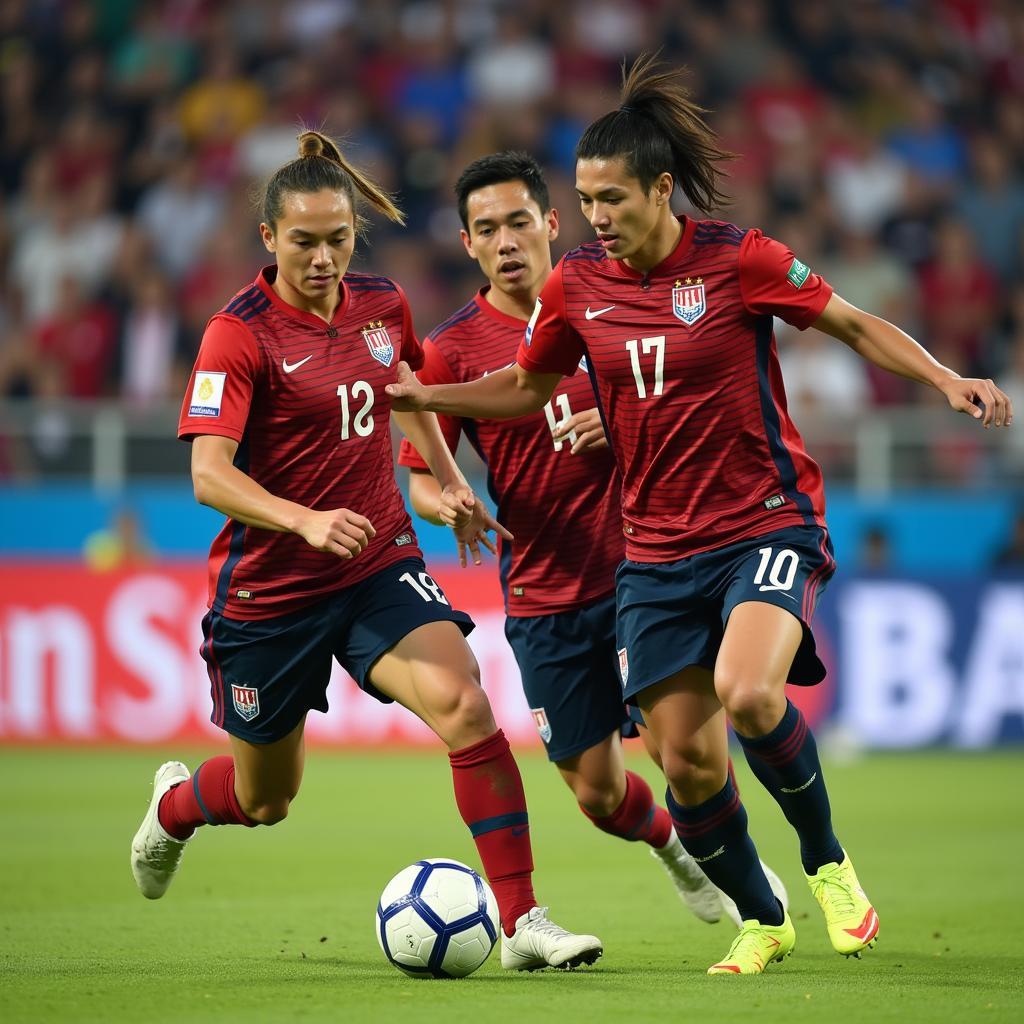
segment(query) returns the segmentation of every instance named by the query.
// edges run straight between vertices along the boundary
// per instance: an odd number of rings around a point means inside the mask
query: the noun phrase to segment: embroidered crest
[[[259,715],[259,701],[257,688],[232,684],[231,688],[234,708],[241,719],[246,722],[251,721]]]
[[[226,379],[226,372],[219,372],[197,371],[195,378],[189,409],[189,416],[196,417],[220,417]]]
[[[387,329],[381,320],[371,321],[361,332],[372,356],[385,366],[391,366],[394,354],[394,348]]]
[[[626,687],[628,679],[628,665],[627,648],[618,649],[619,667],[620,675],[623,688]]]
[[[676,317],[688,325],[692,325],[703,316],[707,309],[705,287],[701,278],[692,279],[688,277],[684,282],[677,279],[672,291],[673,312]]]
[[[546,710],[543,708],[530,709],[539,733],[545,745],[550,742],[552,735],[552,729],[546,714]]]

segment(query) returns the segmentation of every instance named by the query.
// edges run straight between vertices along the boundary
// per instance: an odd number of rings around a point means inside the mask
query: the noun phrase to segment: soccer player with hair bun
[[[961,378],[892,324],[848,304],[782,243],[725,221],[674,215],[670,203],[676,187],[704,214],[726,203],[720,182],[725,154],[675,72],[644,55],[625,74],[620,106],[589,125],[576,148],[576,191],[597,239],[566,254],[543,286],[514,366],[471,383],[423,386],[405,366],[388,390],[396,408],[475,418],[513,418],[543,408],[559,382],[585,359],[622,480],[622,522],[627,556],[617,571],[617,641],[624,698],[639,707],[657,746],[668,782],[666,800],[681,842],[713,882],[737,903],[744,926],[712,974],[753,974],[790,955],[796,940],[794,926],[769,887],[747,828],[747,815],[728,773],[727,718],[751,767],[797,833],[803,870],[837,952],[855,957],[875,942],[880,921],[832,827],[830,803],[813,737],[799,709],[786,698],[785,684],[814,685],[825,676],[810,628],[816,601],[836,568],[825,523],[822,479],[788,413],[772,327],[776,315],[799,329],[817,327],[882,368],[938,389],[953,409],[971,415],[986,427],[1011,424],[1012,403],[991,380]]]
[[[515,540],[500,539],[499,567],[506,611],[505,633],[519,665],[524,693],[546,749],[585,816],[600,831],[646,847],[665,868],[684,903],[700,919],[713,924],[725,913],[739,926],[735,905],[721,894],[679,842],[667,810],[657,804],[644,777],[625,768],[620,735],[641,729],[645,743],[650,742],[637,707],[626,720],[615,640],[614,571],[623,557],[618,474],[600,422],[589,377],[583,365],[562,379],[543,411],[510,421],[439,419],[443,434],[453,453],[463,432],[487,465],[489,489],[500,520]],[[512,365],[538,295],[552,272],[551,245],[559,230],[542,169],[527,152],[502,152],[479,158],[464,168],[455,186],[466,253],[478,263],[488,283],[435,329],[424,342],[424,365],[417,373],[423,384],[470,381]],[[403,441],[398,462],[411,467],[409,494],[415,512],[433,522],[454,521],[458,514],[409,440]],[[766,867],[773,889],[785,900],[783,883]],[[551,436],[557,426],[566,434],[564,439]]]
[[[385,386],[395,381],[398,362],[419,368],[423,357],[403,291],[390,278],[348,271],[360,225],[356,194],[397,224],[403,215],[380,187],[349,163],[329,137],[308,130],[299,137],[299,156],[274,172],[263,195],[261,237],[275,261],[212,318],[205,332],[181,413],[178,436],[192,443],[192,477],[197,499],[229,517],[212,546],[209,563],[210,610],[203,621],[203,652],[212,685],[213,721],[230,735],[231,754],[203,761],[192,775],[180,761],[166,762],[156,773],[150,807],[132,843],[131,866],[138,888],[150,900],[163,896],[197,827],[274,825],[284,819],[300,785],[304,762],[304,722],[309,710],[327,711],[326,691],[334,657],[368,694],[383,702],[397,701],[426,723],[449,748],[455,796],[499,905],[502,923],[502,966],[516,970],[594,963],[603,950],[595,936],[573,934],[551,922],[534,897],[528,814],[519,771],[480,684],[478,666],[464,637],[474,626],[466,614],[454,610],[426,569],[394,475],[389,423],[393,410]],[[463,524],[457,534],[475,553],[498,525],[472,493],[451,457],[432,413],[393,412],[400,427],[425,458]]]

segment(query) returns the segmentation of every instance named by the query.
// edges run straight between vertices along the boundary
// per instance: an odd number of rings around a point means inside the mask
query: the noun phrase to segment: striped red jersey
[[[489,490],[500,522],[515,535],[512,543],[501,541],[499,563],[507,614],[513,617],[544,615],[576,608],[614,592],[614,571],[623,556],[619,506],[619,486],[613,458],[607,449],[571,455],[571,440],[553,441],[552,429],[573,414],[595,406],[595,395],[588,374],[577,365],[563,379],[543,411],[512,420],[478,420],[439,417],[443,433],[454,452],[463,431],[487,466]],[[426,384],[464,383],[513,364],[527,323],[498,310],[486,299],[487,288],[431,332],[424,344],[425,362],[417,377]],[[399,463],[425,469],[426,463],[406,440],[399,455]]]
[[[671,561],[796,524],[824,524],[824,498],[821,474],[788,415],[773,330],[775,315],[803,330],[819,318],[833,290],[779,242],[725,222],[681,218],[683,229],[677,248],[660,264],[644,275],[607,257],[600,243],[585,244],[565,256],[546,283],[518,354],[518,362],[528,371],[572,373],[583,356],[591,369],[623,481],[623,525],[628,559],[644,562]]]
[[[237,619],[262,619],[294,611],[419,551],[409,516],[396,483],[390,432],[390,400],[383,388],[395,380],[399,359],[415,367],[422,365],[422,349],[414,333],[405,296],[394,282],[384,277],[347,273],[341,283],[341,301],[330,324],[285,302],[271,287],[277,268],[264,269],[253,284],[242,290],[208,322],[179,419],[178,436],[187,440],[206,434],[228,437],[240,443],[233,463],[272,494],[317,510],[345,508],[368,517],[377,534],[358,557],[348,560],[313,549],[299,535],[254,528],[229,518],[212,544],[209,561],[209,603],[214,610]]]

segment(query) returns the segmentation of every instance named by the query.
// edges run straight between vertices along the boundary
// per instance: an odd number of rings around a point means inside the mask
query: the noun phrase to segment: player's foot
[[[812,892],[825,916],[828,934],[834,948],[842,955],[859,957],[863,950],[874,945],[879,929],[879,918],[861,887],[849,856],[845,851],[842,863],[830,863],[823,866],[813,875],[806,876]]]
[[[764,925],[755,920],[744,921],[725,958],[708,969],[708,974],[758,974],[763,972],[770,963],[781,961],[790,955],[794,949],[796,938],[795,930],[787,912],[781,926]]]
[[[686,851],[674,830],[667,844],[661,848],[651,848],[651,854],[662,863],[673,883],[679,896],[690,911],[701,920],[708,923],[716,923],[722,918],[723,902],[720,892],[707,877],[691,855]]]
[[[599,939],[591,935],[577,935],[567,931],[548,919],[547,908],[536,907],[518,918],[515,931],[511,937],[502,934],[501,963],[504,969],[533,971],[547,967],[569,969],[594,962],[603,954],[603,946]]]
[[[133,875],[140,891],[147,899],[158,899],[165,893],[178,867],[187,841],[176,840],[168,834],[160,824],[158,817],[158,809],[161,798],[173,785],[189,780],[190,774],[185,765],[177,761],[171,761],[160,766],[155,775],[152,799],[146,814],[132,842],[131,851],[131,866]]]
[[[777,874],[765,863],[765,862],[759,861],[774,894],[779,901],[784,912],[788,912],[788,894],[785,886]],[[736,904],[724,891],[718,890],[721,899],[722,909],[737,928],[741,928],[743,923]]]

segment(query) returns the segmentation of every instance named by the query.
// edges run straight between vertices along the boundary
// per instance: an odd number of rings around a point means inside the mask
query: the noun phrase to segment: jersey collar
[[[671,276],[678,265],[682,263],[690,249],[697,222],[691,218],[681,214],[676,219],[681,223],[683,230],[676,247],[669,255],[658,264],[646,272],[640,272],[628,266],[624,260],[609,261],[617,272],[622,276],[634,281],[638,281],[664,275]]]
[[[321,330],[340,325],[349,305],[350,291],[346,286],[343,277],[339,285],[341,299],[330,324],[314,314],[300,309],[285,301],[272,287],[277,275],[277,265],[270,265],[261,270],[255,283],[277,309],[286,315]]]
[[[474,300],[482,313],[492,319],[504,325],[515,327],[521,331],[525,330],[528,319],[515,317],[500,310],[487,300],[487,292],[491,289],[492,285],[485,285],[475,295]]]

